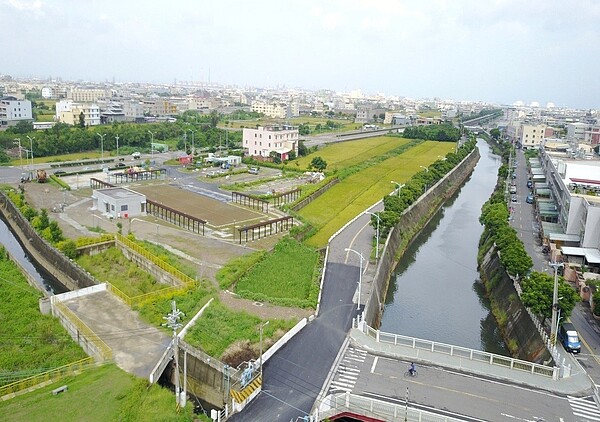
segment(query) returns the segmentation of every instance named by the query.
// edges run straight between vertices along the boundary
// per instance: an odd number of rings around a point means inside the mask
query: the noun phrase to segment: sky
[[[236,85],[241,87],[327,89],[343,92],[359,90],[366,94],[379,94],[416,98],[432,98],[512,104],[516,101],[546,103],[551,102],[560,107],[600,109],[600,0],[204,0],[120,0],[0,0],[0,73],[18,77],[60,77],[64,80],[171,83],[175,81],[194,81]]]

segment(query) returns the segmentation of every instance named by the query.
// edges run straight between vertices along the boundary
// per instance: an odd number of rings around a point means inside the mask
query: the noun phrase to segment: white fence
[[[358,324],[362,332],[375,339],[380,343],[384,343],[407,347],[417,350],[422,350],[434,353],[438,353],[487,364],[530,373],[547,377],[557,380],[559,375],[559,368],[539,364],[509,357],[459,346],[452,345],[390,333],[382,332],[369,327],[366,323],[362,322]]]
[[[372,417],[376,419],[383,419],[387,421],[407,421],[430,422],[459,422],[463,420],[410,407],[410,401],[406,404],[392,403],[348,393],[341,393],[326,397],[323,403],[311,420],[317,421],[345,412],[350,412]]]

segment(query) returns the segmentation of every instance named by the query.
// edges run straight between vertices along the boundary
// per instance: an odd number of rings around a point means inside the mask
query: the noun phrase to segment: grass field
[[[298,158],[298,167],[303,168],[307,168],[313,158],[319,156],[327,162],[327,167],[326,171],[329,172],[358,164],[376,156],[381,155],[410,141],[407,139],[396,137],[388,137],[383,136],[338,143],[328,145],[304,157]]]
[[[128,260],[119,249],[114,247],[93,256],[83,255],[77,258],[77,263],[88,271],[100,282],[108,281],[130,297],[134,297],[143,294],[163,289],[170,286],[158,282],[148,273],[139,268],[136,264]]]
[[[177,414],[175,407],[175,399],[170,391],[157,385],[147,388],[147,380],[137,379],[121,370],[114,365],[104,365],[100,367],[89,369],[79,375],[63,379],[55,383],[18,397],[0,403],[0,420],[16,422],[45,421],[89,421],[93,422],[116,421],[193,421],[192,406],[188,406]],[[51,394],[52,390],[63,385],[68,385],[68,391],[55,395]]]
[[[422,170],[419,166],[427,166],[442,156],[454,150],[454,143],[427,141],[398,156],[394,157],[347,177],[324,194],[299,211],[300,215],[318,229],[317,233],[307,240],[307,245],[315,247],[322,247],[326,245],[329,237],[347,222],[391,192],[396,187],[390,182],[395,181],[401,183],[406,181],[416,173]]]
[[[264,322],[259,318],[242,311],[238,312],[229,309],[217,301],[213,301],[204,312],[195,325],[190,329],[185,338],[186,341],[193,345],[202,348],[207,354],[220,358],[232,344],[241,341],[248,341],[252,343],[258,343],[260,334],[259,330],[260,324]],[[287,331],[297,323],[293,320],[288,321],[273,319],[263,328],[263,338],[270,338],[279,330]]]
[[[256,300],[261,299],[269,301],[287,299],[297,303],[297,306],[310,306],[315,307],[318,294],[318,282],[316,278],[317,272],[318,252],[299,243],[293,238],[287,237],[278,243],[273,251],[253,267],[251,271],[238,282],[235,288],[236,292],[243,297],[249,297]]]
[[[29,285],[16,265],[8,259],[3,246],[0,250],[0,288],[2,292],[2,299],[0,303],[0,314],[4,322],[0,327],[0,336],[2,343],[0,350],[0,386],[20,379],[77,361],[87,356],[84,352],[71,338],[66,332],[58,320],[48,315],[42,315],[39,310],[39,300],[42,295],[39,291]]]
[[[35,150],[34,155],[33,163],[35,164],[56,163],[60,162],[77,161],[88,159],[97,159],[101,158],[101,152],[90,151],[84,152],[67,154],[57,155],[50,157],[35,157]],[[16,166],[20,166],[20,159],[17,158],[11,161],[10,165]],[[109,158],[112,153],[111,151],[104,151],[104,158]],[[23,163],[26,164],[25,156],[23,158]]]

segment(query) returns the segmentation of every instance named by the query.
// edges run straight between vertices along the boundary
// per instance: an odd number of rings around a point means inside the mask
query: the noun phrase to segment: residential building
[[[41,91],[41,96],[46,99],[49,99],[53,97],[54,93],[52,88],[50,87],[43,87]]]
[[[33,121],[31,101],[25,100],[21,100],[11,96],[7,96],[3,97],[0,97],[0,127],[13,126],[22,121]]]
[[[132,122],[144,122],[144,109],[143,104],[136,100],[125,100],[121,102],[123,112],[125,116],[125,120]]]
[[[541,144],[545,136],[546,126],[542,124],[522,124],[519,141],[523,149],[527,149],[538,148]]]
[[[567,140],[579,141],[583,141],[585,137],[585,133],[588,128],[589,130],[589,125],[585,123],[577,122],[572,123],[568,123],[566,126],[567,134]]]
[[[594,125],[590,127],[585,132],[584,138],[584,142],[591,145],[591,146],[595,146],[600,144],[600,125]]]
[[[264,101],[257,100],[252,102],[252,111],[264,114],[266,116],[274,118],[282,119],[291,118],[291,109],[288,114],[289,109],[287,104],[283,103],[271,103]]]
[[[67,98],[75,102],[85,103],[88,102],[92,103],[96,102],[101,99],[107,97],[106,90],[101,89],[75,88],[72,88],[67,94]]]
[[[371,108],[369,107],[359,107],[356,112],[355,123],[368,123],[373,120],[372,119],[373,113]]]
[[[79,125],[80,121],[80,116],[83,112],[85,126],[95,126],[101,124],[100,109],[97,104],[89,103],[77,103],[70,100],[64,100],[56,103],[56,120],[66,124],[74,125]]]
[[[245,155],[261,159],[270,159],[274,152],[283,161],[289,159],[291,152],[297,157],[298,151],[299,132],[297,127],[285,125],[274,125],[270,126],[260,126],[256,129],[246,128],[243,129],[243,146]]]

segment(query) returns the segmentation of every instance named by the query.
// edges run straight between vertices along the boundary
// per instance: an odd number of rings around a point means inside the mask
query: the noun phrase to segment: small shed
[[[146,196],[126,188],[118,187],[94,190],[92,195],[93,203],[93,208],[113,218],[129,218],[137,216],[146,216]]]

